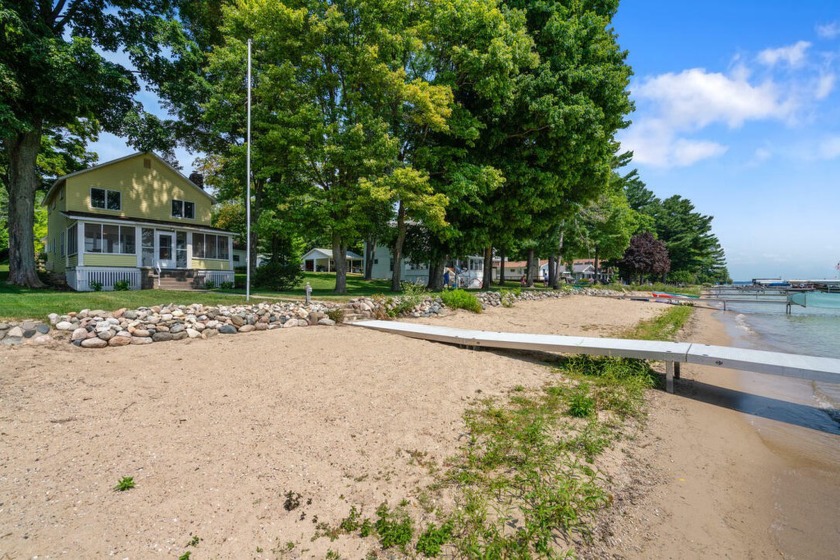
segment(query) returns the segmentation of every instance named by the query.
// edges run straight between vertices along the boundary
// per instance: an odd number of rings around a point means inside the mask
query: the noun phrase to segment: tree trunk
[[[9,270],[8,283],[16,285],[37,288],[45,287],[37,276],[34,249],[34,213],[35,193],[39,185],[36,164],[36,158],[40,149],[41,127],[37,126],[33,131],[18,134],[4,141],[5,147],[8,157],[8,184],[9,196],[8,205],[9,255]]]
[[[374,262],[374,255],[376,248],[376,239],[374,236],[370,236],[366,241],[366,254],[367,258],[365,262],[365,266],[364,279],[368,281],[372,279],[372,273]]]
[[[257,269],[258,256],[259,236],[254,225],[259,222],[263,198],[263,183],[260,181],[252,181],[253,188],[252,193],[254,198],[254,202],[251,207],[250,250],[250,265],[252,274]]]
[[[505,265],[506,255],[503,249],[500,254],[500,261],[499,284],[500,286],[504,286],[505,282]]]
[[[392,254],[394,261],[394,267],[392,272],[391,287],[392,292],[401,292],[401,276],[402,268],[401,264],[404,241],[406,236],[405,209],[403,201],[400,201],[398,206],[397,219],[397,236],[394,242]]]
[[[484,267],[482,281],[482,288],[486,289],[490,287],[492,283],[492,262],[493,250],[492,246],[487,246],[484,251]]]
[[[553,289],[558,289],[561,275],[562,257],[564,241],[564,222],[562,222],[560,226],[559,239],[558,243],[556,260],[555,265],[555,271],[554,280],[551,285]]]
[[[439,291],[443,289],[443,272],[445,260],[445,257],[441,257],[436,259],[432,259],[429,264],[429,277],[427,285],[427,289],[435,291]]]
[[[526,267],[526,283],[527,287],[533,287],[534,283],[534,265],[535,251],[533,248],[529,248],[527,252]]]
[[[557,277],[556,259],[553,254],[549,255],[547,273],[548,271],[548,285],[555,289],[556,289],[557,282],[556,275]]]
[[[334,293],[339,294],[345,294],[347,290],[346,285],[347,268],[346,257],[347,247],[340,235],[333,233],[333,241],[332,245],[335,268],[336,278]]]

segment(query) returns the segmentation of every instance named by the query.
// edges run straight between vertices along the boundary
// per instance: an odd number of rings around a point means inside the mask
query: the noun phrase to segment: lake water
[[[835,358],[840,359],[840,309],[804,308],[793,305],[790,314],[785,314],[784,295],[777,298],[765,298],[767,302],[755,303],[727,302],[727,311],[718,313],[718,318],[723,321],[733,339],[733,345],[739,347]],[[783,400],[789,398],[804,405],[811,405],[817,412],[810,418],[798,418],[798,423],[812,424],[813,428],[824,432],[840,434],[840,384],[825,383],[776,378],[772,376],[751,377],[753,385],[773,386],[773,392]]]

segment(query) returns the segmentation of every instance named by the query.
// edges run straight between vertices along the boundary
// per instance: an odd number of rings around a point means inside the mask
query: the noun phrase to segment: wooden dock
[[[469,348],[494,348],[619,357],[664,361],[666,365],[666,391],[674,393],[674,378],[679,376],[679,364],[687,363],[834,383],[840,383],[840,359],[698,344],[686,342],[650,341],[623,339],[498,332],[462,329],[404,322],[371,320],[351,323],[352,325],[420,339],[457,345]]]

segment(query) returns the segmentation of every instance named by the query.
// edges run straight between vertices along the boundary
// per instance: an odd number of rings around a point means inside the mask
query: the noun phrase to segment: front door
[[[159,231],[156,233],[157,241],[157,265],[162,269],[171,269],[176,268],[174,249],[174,232],[163,232]]]

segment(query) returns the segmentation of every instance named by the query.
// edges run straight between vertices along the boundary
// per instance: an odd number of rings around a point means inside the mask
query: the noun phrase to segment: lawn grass
[[[390,280],[372,280],[366,281],[361,274],[348,274],[346,280],[347,294],[343,295],[334,294],[335,282],[335,273],[313,272],[304,272],[302,281],[293,289],[276,292],[252,288],[251,293],[256,295],[287,298],[304,298],[304,291],[307,281],[312,288],[312,298],[320,300],[344,300],[354,297],[371,296],[390,292]],[[239,293],[244,294],[244,287],[247,276],[243,273],[236,273],[235,284],[242,287],[235,290],[226,290],[227,293]]]

